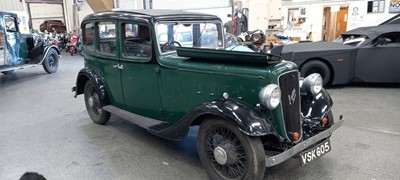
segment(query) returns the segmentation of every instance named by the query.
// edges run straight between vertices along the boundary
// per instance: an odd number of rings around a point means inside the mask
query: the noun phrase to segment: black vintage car
[[[394,18],[380,25],[372,27],[363,27],[348,31],[342,34],[340,39],[334,42],[315,42],[284,45],[282,52],[283,59],[293,61],[299,66],[302,76],[306,76],[313,73],[319,73],[323,78],[323,85],[334,84],[346,84],[352,82],[389,83],[400,83],[400,74],[397,69],[400,69],[400,24],[397,23],[398,19]]]
[[[15,69],[20,69],[42,65],[45,71],[50,74],[56,72],[58,68],[58,61],[60,56],[60,52],[58,48],[53,45],[47,44],[39,39],[35,39],[32,34],[22,33],[19,24],[19,19],[17,14],[10,12],[0,11],[0,72],[4,74],[12,73]]]

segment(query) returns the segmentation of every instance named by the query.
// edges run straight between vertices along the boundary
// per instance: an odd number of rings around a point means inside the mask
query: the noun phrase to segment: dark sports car
[[[303,77],[313,73],[319,73],[323,77],[324,85],[335,84],[344,84],[352,82],[391,83],[400,83],[400,25],[394,17],[392,20],[380,25],[372,27],[364,27],[351,30],[341,35],[341,39],[335,42],[319,42],[301,43],[288,45],[284,45],[280,55],[286,60],[292,61],[297,64]]]

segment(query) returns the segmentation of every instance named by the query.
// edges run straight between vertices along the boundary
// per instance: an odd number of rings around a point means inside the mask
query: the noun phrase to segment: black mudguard
[[[99,93],[100,99],[104,102],[108,102],[108,100],[106,96],[106,92],[103,79],[98,72],[94,69],[90,67],[85,67],[80,70],[77,76],[76,84],[77,85],[71,89],[76,92],[74,96],[76,99],[77,95],[83,94],[84,92],[85,85],[88,80],[92,81],[96,88]]]
[[[315,96],[311,97],[307,97],[303,98],[301,104],[302,102],[301,109],[302,113],[305,118],[313,118],[311,119],[318,118],[322,118],[327,116],[333,105],[333,102],[330,96],[326,91],[324,88],[320,93]]]
[[[190,126],[200,124],[206,117],[213,116],[220,117],[232,122],[244,133],[250,136],[254,136],[275,135],[279,140],[279,135],[272,123],[263,113],[256,109],[240,101],[232,99],[224,100],[216,100],[209,102],[204,103],[194,109],[189,113],[181,120],[177,123],[170,126],[166,124],[154,127],[153,127],[148,131],[154,134],[168,139],[179,140],[183,139],[187,134]]]

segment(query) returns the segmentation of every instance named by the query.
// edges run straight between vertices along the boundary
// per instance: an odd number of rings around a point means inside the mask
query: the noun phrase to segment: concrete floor
[[[187,138],[180,142],[168,141],[152,135],[146,131],[123,119],[114,116],[105,127],[92,123],[86,112],[82,95],[75,99],[70,89],[74,84],[77,73],[83,66],[83,59],[80,55],[72,57],[67,54],[63,54],[58,73],[48,75],[41,67],[19,70],[9,75],[0,75],[0,180],[16,180],[26,171],[34,171],[44,175],[48,179],[66,180],[75,179],[95,180],[102,179],[178,179],[187,180],[204,179],[208,178],[198,158],[196,147],[196,137],[197,129],[193,128]],[[328,90],[334,99],[334,113],[336,117],[342,113],[346,120],[344,124],[331,138],[332,151],[320,159],[304,167],[300,167],[298,159],[291,159],[279,165],[266,170],[265,179],[339,179],[400,179],[400,97],[400,86],[371,86],[350,85],[352,86],[336,87]]]

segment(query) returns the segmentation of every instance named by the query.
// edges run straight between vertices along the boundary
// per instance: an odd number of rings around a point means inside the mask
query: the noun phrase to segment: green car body
[[[55,46],[44,42],[40,39],[35,39],[33,35],[28,32],[24,32],[22,27],[22,23],[20,19],[27,18],[14,12],[0,11],[0,72],[6,74],[12,73],[14,70],[37,66],[42,65],[45,71],[50,74],[55,73],[58,69],[58,61],[60,57],[60,53],[59,49]]]
[[[172,140],[182,140],[186,135],[190,126],[211,127],[215,118],[236,128],[240,134],[230,129],[237,137],[256,138],[262,143],[263,151],[273,151],[278,156],[262,157],[261,166],[273,166],[329,138],[332,132],[340,125],[342,120],[334,123],[331,111],[332,101],[325,89],[313,94],[303,85],[296,66],[293,62],[283,61],[274,55],[244,52],[226,51],[221,21],[217,16],[180,11],[160,10],[141,10],[137,11],[119,11],[98,13],[87,16],[82,23],[85,66],[78,74],[76,85],[72,89],[75,93],[75,97],[80,94],[85,94],[85,101],[89,114],[95,123],[104,124],[108,121],[109,112],[129,120],[145,128],[151,133]],[[160,42],[157,37],[166,33],[172,36],[174,28],[180,28],[186,32],[188,28],[192,30],[193,46],[189,43],[183,46],[171,37],[167,43]],[[214,156],[220,166],[226,166],[240,160],[232,158],[227,149],[220,145],[214,148]],[[280,89],[280,103],[270,109],[263,101],[267,87]],[[253,177],[248,172],[232,177],[238,179],[254,178],[259,179],[263,174],[264,170],[258,169]],[[211,178],[233,178],[228,174],[206,169]],[[136,45],[137,37],[144,33],[141,29],[146,29],[147,37],[140,39],[149,41],[140,45]],[[199,152],[203,164],[207,164],[200,152],[200,147]],[[324,118],[328,120],[327,124],[321,124]],[[199,137],[205,133],[200,129]],[[131,34],[132,28],[138,31]],[[253,169],[247,165],[245,169]],[[303,81],[309,83],[309,78]]]

